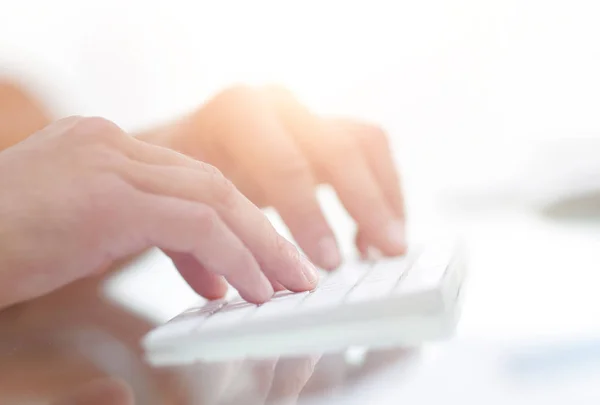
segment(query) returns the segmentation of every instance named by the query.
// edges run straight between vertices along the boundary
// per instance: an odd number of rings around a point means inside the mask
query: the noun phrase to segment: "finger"
[[[362,260],[376,261],[382,258],[382,253],[378,249],[371,246],[368,240],[363,233],[359,230],[355,237],[355,244],[359,252],[360,258]]]
[[[151,144],[129,136],[124,139],[119,152],[121,152],[131,159],[139,162],[162,166],[170,166],[187,167],[192,169],[203,170],[206,164],[201,161],[191,158],[180,152],[164,147]]]
[[[160,196],[133,190],[124,197],[122,204],[130,205],[132,209],[126,210],[127,218],[122,218],[121,226],[131,230],[137,245],[128,247],[135,250],[155,246],[168,251],[191,254],[208,271],[225,277],[239,292],[242,297],[248,301],[257,303],[266,302],[273,294],[273,289],[249,250],[227,226],[212,208],[204,204],[168,196]],[[187,276],[187,280],[193,282],[201,282],[205,280],[202,276],[196,278]],[[127,243],[115,238],[114,243],[124,247]],[[203,291],[203,285],[193,284],[192,289]],[[123,233],[116,230],[117,235]]]
[[[194,256],[186,253],[166,252],[172,260],[176,268],[184,279],[194,290],[198,294],[209,300],[213,300],[223,298],[226,294],[228,289],[228,285],[224,277],[211,272],[204,267]]]
[[[236,126],[231,126],[223,134],[228,146],[228,152],[238,160],[240,166],[246,169],[250,177],[256,179],[260,189],[258,193],[276,209],[298,244],[312,261],[323,268],[331,269],[339,266],[341,259],[335,237],[322,212],[316,196],[317,182],[313,174],[311,165],[296,142],[283,125],[263,93],[250,89],[239,89],[233,94],[229,95],[230,99],[223,101],[223,105],[235,105]]]
[[[334,120],[328,120],[331,125],[351,137],[357,140],[362,150],[374,176],[379,185],[388,204],[396,218],[401,221],[405,221],[405,207],[397,168],[395,166],[387,138],[384,132],[377,127],[349,120],[339,119]],[[359,229],[356,239],[356,245],[363,259],[370,257],[369,248],[370,250],[369,242],[364,233]]]
[[[369,244],[373,244],[389,255],[399,254],[405,252],[404,231],[404,208],[398,180],[394,177],[397,173],[392,164],[386,137],[384,133],[366,125],[356,124],[349,120],[323,120],[313,114],[293,97],[289,91],[275,86],[264,89],[268,96],[276,105],[288,128],[296,137],[308,154],[314,158],[320,170],[325,170],[326,181],[332,183],[342,201],[359,226],[361,246],[357,246],[360,251],[366,251]],[[369,208],[369,202],[376,204]],[[351,180],[356,176],[355,180],[353,185]],[[357,191],[364,188],[364,192]]]
[[[357,247],[361,260],[366,260],[368,257],[369,241],[365,238],[365,234],[360,230],[357,231],[355,238],[355,246]]]
[[[294,246],[277,233],[264,214],[250,202],[228,181],[215,169],[205,164],[206,170],[194,170],[183,167],[168,167],[132,162],[120,173],[128,182],[139,189],[152,194],[173,197],[189,201],[201,202],[213,208],[222,220],[251,252],[265,274],[271,280],[277,281],[292,291],[304,291],[314,288],[317,278],[316,271],[312,265],[303,260]],[[233,284],[229,277],[237,277],[233,274],[224,275]]]
[[[260,193],[275,207],[296,241],[314,263],[326,269],[333,269],[339,266],[341,259],[336,239],[323,214],[315,194],[316,184],[311,172],[310,166],[296,146],[290,140],[284,140],[290,153],[282,153],[282,148],[278,148],[280,156],[272,156],[272,151],[268,151],[264,156],[255,158],[263,163],[264,167],[256,167],[256,162],[243,163],[254,173],[250,176],[256,178],[262,186]],[[188,167],[199,170],[205,170],[206,164],[191,159],[181,154],[175,154],[152,145],[144,144],[129,153],[129,156],[139,161],[150,163],[163,162],[167,165]],[[278,273],[278,264],[274,259],[272,266],[268,263],[273,259],[268,259],[266,272],[270,274]],[[243,155],[256,156],[257,152],[251,152],[253,147],[246,147]],[[262,146],[262,141],[258,138],[257,142]],[[253,124],[249,123],[246,130]],[[287,160],[281,157],[288,156]],[[237,156],[237,151],[232,153]],[[233,150],[238,147],[232,146]]]
[[[330,121],[332,125],[339,128],[339,130],[356,139],[364,153],[370,167],[390,207],[396,216],[401,220],[405,220],[405,209],[404,198],[402,193],[401,182],[399,171],[394,161],[390,145],[387,137],[384,131],[375,126],[349,120],[336,119]]]
[[[238,216],[245,211],[251,216],[231,219],[231,215],[224,218],[232,228],[237,230],[242,239],[251,249],[275,288],[282,285],[290,290],[301,291],[313,288],[318,278],[313,266],[298,255],[295,247],[276,232],[260,210],[238,192],[237,196],[240,200],[239,212],[218,212]],[[290,204],[278,204],[282,208],[280,214],[301,247],[313,252],[308,256],[326,268],[335,268],[337,248],[335,239],[320,210],[314,191],[314,186],[302,186],[305,182],[300,181],[299,188],[306,190],[298,194],[306,197],[303,203],[297,203],[306,213],[285,209]],[[130,139],[123,149],[128,156],[136,161],[154,165],[184,167],[210,175],[221,185],[228,183],[216,169],[205,163],[190,158],[182,154],[134,139]],[[315,232],[301,232],[306,228],[306,224],[298,225],[296,218],[312,218],[313,229],[321,229],[320,238],[315,236]],[[276,187],[266,186],[275,201],[280,196],[286,197],[286,193],[273,191]],[[192,188],[177,194],[189,197],[189,193],[200,186],[196,183]],[[266,178],[261,170],[255,172],[254,178]],[[252,150],[241,152],[242,158],[247,155],[252,156]],[[277,172],[277,163],[268,166],[273,166],[273,171]],[[253,162],[249,164],[250,170],[257,164]],[[256,236],[264,232],[264,238]],[[298,274],[302,274],[303,279],[298,279]],[[229,144],[238,145],[237,141]],[[314,239],[320,241],[315,244]],[[258,161],[267,161],[259,158]],[[243,226],[247,223],[248,227]]]
[[[300,180],[296,181],[290,178],[289,182],[294,185],[288,194],[282,193],[275,197],[275,191],[269,192],[274,196],[268,197],[270,201],[274,201],[274,206],[289,230],[294,239],[312,261],[321,268],[328,270],[336,269],[342,262],[337,241],[322,212],[315,194],[315,186],[310,186]],[[279,179],[270,179],[271,183],[279,182]]]
[[[273,284],[272,285],[275,292],[276,292],[280,291],[285,290],[285,287],[278,282],[276,281],[271,283]]]
[[[395,217],[373,175],[360,147],[353,139],[333,130],[332,134],[324,139],[323,153],[328,155],[321,155],[321,160],[327,180],[331,183],[348,212],[355,220],[359,228],[371,245],[377,248],[387,255],[395,255],[403,253],[406,248],[404,237],[404,223]]]
[[[179,201],[177,206],[171,207],[170,201],[159,203],[151,201],[151,207],[156,207],[161,219],[155,223],[160,227],[151,229],[148,234],[156,236],[155,245],[161,247],[165,246],[170,250],[193,254],[196,260],[201,263],[203,268],[215,274],[225,277],[239,292],[244,299],[251,302],[262,303],[270,299],[274,292],[269,281],[260,269],[260,267],[249,250],[210,207],[191,202]],[[202,284],[211,278],[202,273],[189,274],[184,272],[186,280],[193,282],[192,288],[201,292],[209,290],[213,286]],[[168,197],[155,197],[164,202]],[[171,223],[168,229],[163,221]]]
[[[110,378],[97,380],[87,384],[73,392],[67,397],[53,403],[53,405],[134,405],[133,395],[130,388],[123,382],[119,380]]]

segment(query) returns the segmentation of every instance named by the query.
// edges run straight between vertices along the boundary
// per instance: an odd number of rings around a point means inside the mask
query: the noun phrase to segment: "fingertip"
[[[367,249],[366,255],[365,255],[367,260],[372,261],[376,261],[382,259],[384,256],[380,250],[371,246],[370,245]]]
[[[275,292],[286,290],[286,288],[280,283],[276,281],[272,281],[271,284]]]
[[[355,239],[355,245],[359,253],[359,256],[361,260],[367,260],[368,258],[368,254],[369,244],[365,237],[365,236],[364,232],[360,231],[356,234]]]
[[[392,220],[388,225],[385,230],[385,246],[382,246],[383,253],[394,256],[396,255],[400,255],[406,252],[407,243],[406,245],[405,225],[403,221],[397,220]]]
[[[364,228],[360,230],[356,237],[356,246],[360,254],[361,259],[366,260],[375,260],[379,257],[388,256],[392,257],[402,255],[407,252],[407,244],[405,226],[404,221],[396,219],[387,222],[387,225],[376,227]],[[377,257],[372,256],[374,252],[377,252]]]
[[[286,275],[286,283],[282,282],[286,289],[293,292],[303,292],[313,290],[318,285],[320,278],[319,272],[313,263],[306,256],[299,252],[297,262],[292,267],[295,269],[290,274]]]
[[[310,260],[304,255],[300,254],[301,270],[304,277],[307,283],[307,289],[311,289],[316,286],[319,280],[319,275],[316,268]]]
[[[211,287],[213,288],[209,290],[203,290],[201,294],[205,299],[210,300],[216,300],[221,299],[225,297],[228,291],[229,287],[227,283],[223,280],[220,281]]]
[[[275,292],[274,289],[269,281],[265,279],[264,285],[263,286],[260,292],[260,300],[263,302],[270,300],[273,296]]]
[[[219,299],[226,295],[228,290],[229,286],[225,279],[222,276],[209,272],[193,255],[167,251],[166,253],[170,256],[174,265],[187,283],[197,294],[209,300]]]
[[[270,282],[261,272],[260,281],[252,287],[247,286],[243,286],[238,289],[241,297],[248,302],[259,305],[264,303],[270,300],[274,294],[276,292]]]
[[[279,287],[294,292],[302,292],[314,289],[319,279],[319,274],[314,264],[297,247],[282,236],[278,235],[278,246],[273,250],[268,263],[261,263],[261,267],[265,275],[270,279],[274,286]]]
[[[342,260],[336,240],[332,237],[328,236],[321,239],[318,244],[318,250],[319,254],[316,263],[322,268],[326,270],[333,270],[340,266]]]

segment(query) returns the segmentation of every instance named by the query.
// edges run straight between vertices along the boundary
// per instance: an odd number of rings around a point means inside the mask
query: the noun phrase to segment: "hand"
[[[76,280],[99,272],[116,260],[154,246],[164,249],[172,256],[182,275],[197,292],[207,298],[222,297],[227,287],[225,279],[238,289],[242,297],[251,302],[262,302],[272,297],[274,284],[296,291],[314,288],[317,276],[312,265],[298,253],[297,249],[274,230],[267,218],[213,167],[180,154],[130,137],[113,124],[100,118],[80,118],[75,117],[56,122],[17,145],[0,153],[0,224],[0,307],[40,296]]]
[[[249,199],[259,206],[272,206],[276,208],[296,240],[313,262],[326,269],[332,269],[340,265],[340,255],[335,238],[320,209],[315,193],[317,184],[325,182],[333,186],[343,204],[359,226],[356,241],[359,250],[364,255],[370,246],[387,255],[401,255],[406,249],[404,229],[404,205],[398,177],[384,131],[376,127],[348,120],[325,119],[314,115],[296,101],[290,93],[278,88],[259,89],[239,87],[230,89],[218,95],[196,113],[172,126],[146,135],[145,140],[169,147],[218,167]]]

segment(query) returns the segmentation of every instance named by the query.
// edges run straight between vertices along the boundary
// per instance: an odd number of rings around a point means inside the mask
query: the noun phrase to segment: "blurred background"
[[[410,232],[417,238],[439,229],[464,233],[471,246],[473,270],[469,300],[459,334],[470,337],[527,336],[560,332],[574,334],[599,330],[600,308],[597,297],[600,231],[599,220],[600,200],[594,197],[600,187],[600,28],[598,21],[600,6],[594,1],[489,0],[351,1],[180,1],[159,2],[132,0],[75,1],[0,1],[0,65],[4,72],[31,85],[55,110],[57,116],[76,114],[104,116],[133,131],[167,121],[199,107],[209,97],[232,83],[282,83],[294,91],[308,105],[319,113],[353,115],[381,124],[388,132],[402,171],[408,204]],[[196,299],[173,271],[157,272],[143,283],[121,279],[114,290],[126,291],[127,302],[160,321],[175,315]],[[322,193],[343,245],[350,252],[353,226],[325,189]],[[159,304],[152,305],[155,296],[163,296]]]
[[[198,107],[210,95],[232,83],[283,83],[294,91],[317,112],[360,116],[384,125],[401,155],[408,182],[419,184],[430,181],[459,186],[487,183],[524,175],[523,166],[531,167],[532,149],[547,148],[551,154],[565,147],[557,141],[579,139],[584,151],[594,147],[600,128],[600,60],[598,6],[592,1],[494,1],[464,0],[448,2],[436,0],[391,2],[387,1],[187,1],[153,2],[133,0],[73,1],[2,1],[0,20],[0,65],[5,71],[24,70],[51,99],[57,115],[78,114],[107,116],[129,131],[169,120]]]

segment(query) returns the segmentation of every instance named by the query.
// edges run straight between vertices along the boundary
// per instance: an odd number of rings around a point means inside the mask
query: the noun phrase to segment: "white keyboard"
[[[279,292],[268,302],[259,306],[245,302],[239,297],[229,301],[221,300],[211,301],[200,307],[191,308],[146,335],[142,342],[149,362],[158,365],[180,364],[198,361],[220,361],[244,358],[261,358],[274,356],[311,354],[339,350],[352,346],[386,347],[398,345],[412,346],[446,337],[452,333],[459,316],[458,298],[465,272],[465,266],[459,246],[451,242],[439,241],[411,251],[404,257],[378,260],[374,262],[351,262],[324,276],[315,290],[301,293]]]

